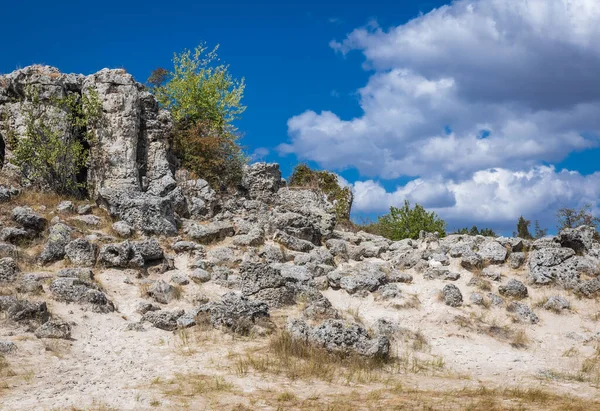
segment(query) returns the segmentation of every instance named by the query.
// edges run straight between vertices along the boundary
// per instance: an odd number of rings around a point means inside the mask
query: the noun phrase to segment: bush
[[[42,188],[52,190],[60,194],[80,196],[85,193],[86,186],[85,175],[88,162],[90,144],[94,141],[95,136],[90,130],[91,126],[101,118],[101,106],[97,93],[93,90],[81,96],[75,93],[69,93],[65,98],[52,98],[47,102],[42,102],[37,91],[28,88],[21,109],[25,117],[25,134],[18,139],[15,135],[8,143],[13,152],[12,162],[19,167],[25,180]]]
[[[335,206],[336,217],[338,222],[349,221],[352,203],[352,193],[349,187],[342,188],[338,182],[338,178],[334,173],[327,171],[316,171],[311,169],[305,164],[298,164],[295,168],[289,180],[289,186],[295,186],[316,189],[324,193],[327,197]]]
[[[418,239],[421,230],[428,232],[438,232],[440,236],[445,236],[446,222],[438,217],[435,212],[428,212],[420,204],[415,204],[414,208],[411,208],[409,201],[405,200],[404,205],[402,208],[390,207],[390,213],[380,217],[372,230],[377,233],[395,241],[407,238]]]
[[[174,150],[182,166],[198,176],[207,180],[214,186],[234,186],[241,179],[241,172],[246,159],[238,142],[239,134],[233,124],[247,108],[241,104],[245,86],[244,79],[238,80],[233,78],[229,72],[229,65],[216,64],[218,45],[210,52],[203,43],[192,52],[188,49],[173,57],[174,69],[170,72],[161,68],[155,70],[147,81],[161,106],[171,111],[175,121]]]

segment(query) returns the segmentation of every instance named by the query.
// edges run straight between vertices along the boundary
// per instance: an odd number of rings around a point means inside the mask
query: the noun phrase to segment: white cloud
[[[576,172],[564,170],[558,172],[551,166],[532,167],[529,171],[516,172],[505,169],[490,169],[478,171],[469,180],[443,182],[418,179],[398,188],[392,192],[387,192],[381,184],[372,180],[354,182],[352,186],[355,196],[353,211],[386,213],[390,206],[401,206],[406,198],[413,203],[417,202],[436,212],[450,223],[452,227],[459,227],[476,223],[485,224],[497,228],[512,229],[520,214],[530,218],[540,219],[543,225],[554,228],[556,209],[563,207],[580,207],[588,203],[592,203],[598,216],[598,198],[600,198],[600,172],[585,176]]]
[[[288,120],[290,142],[279,147],[281,153],[295,153],[300,159],[315,161],[322,167],[333,169],[357,168],[362,175],[390,179],[405,176],[458,181],[471,178],[472,174],[489,168],[528,169],[543,162],[558,162],[570,152],[596,146],[600,132],[600,83],[596,80],[600,69],[600,4],[595,0],[491,0],[462,1],[429,12],[403,25],[385,31],[373,24],[353,31],[342,42],[332,42],[332,47],[344,54],[358,49],[365,55],[367,66],[375,70],[367,84],[358,91],[363,116],[344,120],[331,111],[316,112],[309,110]]]
[[[270,151],[267,148],[263,147],[259,147],[254,150],[250,156],[251,160],[254,161],[259,161],[263,159],[268,155]]]

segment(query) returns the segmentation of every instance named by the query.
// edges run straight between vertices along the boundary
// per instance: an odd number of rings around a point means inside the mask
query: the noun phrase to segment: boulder
[[[284,185],[282,181],[280,169],[278,164],[259,162],[244,167],[241,185],[247,194],[248,198],[268,203],[273,201],[275,193]]]
[[[314,248],[314,244],[309,241],[303,240],[286,233],[282,231],[276,231],[273,236],[273,240],[291,250],[302,252],[308,252]]]
[[[98,252],[98,246],[94,243],[85,238],[78,238],[68,243],[65,247],[65,254],[69,261],[74,265],[81,267],[91,267],[95,265],[96,259]]]
[[[189,275],[189,278],[196,283],[203,283],[207,282],[211,280],[211,274],[207,271],[203,269],[199,268],[195,268]]]
[[[158,280],[151,285],[148,290],[148,294],[153,297],[155,301],[163,304],[167,304],[176,298],[176,291],[174,287],[162,280]]]
[[[507,307],[507,311],[515,314],[518,320],[532,324],[536,324],[539,320],[537,316],[531,309],[528,305],[518,302],[511,302]]]
[[[17,278],[17,276],[20,271],[14,259],[10,257],[0,258],[0,283],[9,283],[14,282]]]
[[[425,272],[423,276],[425,279],[432,280],[438,279],[440,280],[457,281],[460,277],[460,273],[451,272],[449,269],[441,268],[430,268]]]
[[[496,241],[487,241],[480,247],[478,253],[482,258],[486,262],[493,264],[502,264],[506,261],[507,255],[507,249],[502,245]]]
[[[463,299],[462,293],[461,293],[459,288],[452,284],[447,284],[442,288],[442,293],[443,299],[445,304],[452,307],[458,307],[462,305]]]
[[[33,230],[35,232],[40,232],[44,230],[47,223],[47,220],[37,214],[29,207],[15,207],[12,211],[12,219],[16,222],[22,226],[27,229]]]
[[[294,339],[298,339],[312,345],[323,348],[332,352],[340,352],[346,354],[356,354],[367,357],[376,358],[386,358],[389,354],[390,346],[389,339],[385,336],[381,335],[373,337],[369,336],[365,328],[357,324],[335,319],[329,319],[318,325],[312,328],[302,320],[293,320],[289,322],[287,327],[290,334]]]
[[[34,333],[37,338],[69,339],[71,338],[71,326],[68,322],[53,320],[45,323],[36,329]]]
[[[510,279],[506,285],[502,285],[498,287],[498,292],[503,296],[512,298],[516,298],[520,299],[528,297],[528,292],[527,288],[521,281],[514,279]]]
[[[131,236],[134,232],[134,228],[129,224],[123,221],[118,221],[112,224],[112,230],[116,233],[121,237],[127,238]]]
[[[184,231],[193,239],[203,244],[208,244],[222,241],[227,237],[231,237],[236,233],[233,225],[229,223],[220,221],[207,224],[198,224],[194,222],[187,221],[184,225]]]
[[[114,311],[114,305],[99,288],[99,287],[92,283],[78,278],[70,277],[59,277],[50,284],[49,288],[52,293],[54,298],[58,301],[77,303],[85,305],[90,307],[93,312],[106,313]]]
[[[568,300],[560,295],[555,295],[557,296],[552,296],[547,299],[543,306],[544,309],[552,311],[557,312],[570,309],[570,304]]]
[[[25,322],[34,321],[38,323],[44,323],[49,319],[50,315],[47,306],[45,302],[31,302],[27,300],[20,300],[12,296],[0,296],[0,312],[6,312],[9,319],[16,322]]]
[[[526,260],[525,253],[521,252],[514,252],[509,255],[508,262],[509,266],[513,269],[517,269],[521,267],[525,261]]]
[[[165,310],[155,311],[149,311],[144,314],[139,322],[149,322],[155,327],[163,330],[170,331],[176,330],[178,328],[178,324],[177,320],[186,313],[182,308],[178,310],[170,311]]]
[[[0,354],[10,354],[16,351],[17,351],[17,345],[10,341],[4,341],[0,340]]]
[[[591,250],[593,244],[594,236],[596,233],[596,229],[591,226],[582,225],[576,228],[567,228],[562,230],[557,237],[558,241],[562,247],[566,247],[574,250],[578,254],[582,254]]]
[[[255,324],[261,320],[268,319],[269,315],[268,306],[264,302],[258,301],[252,301],[245,297],[232,293],[227,293],[221,297],[221,302],[209,302],[199,307],[199,312],[207,314],[212,325],[217,328],[223,328],[238,334],[247,335],[252,333]]]
[[[22,244],[33,238],[36,234],[32,230],[14,227],[4,227],[0,232],[0,240],[13,244]]]
[[[40,263],[45,264],[63,259],[65,255],[65,247],[70,242],[71,238],[72,229],[68,226],[62,223],[57,223],[50,227],[49,231],[49,235],[45,245],[39,257]]]

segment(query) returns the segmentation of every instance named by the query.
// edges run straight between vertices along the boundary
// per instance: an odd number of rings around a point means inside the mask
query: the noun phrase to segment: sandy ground
[[[47,299],[51,313],[74,323],[72,341],[39,340],[29,333],[3,322],[0,327],[0,339],[14,341],[19,348],[15,353],[6,356],[12,375],[1,377],[0,410],[67,409],[182,409],[287,409],[267,400],[274,395],[291,391],[298,398],[323,398],[373,392],[382,387],[381,382],[363,383],[305,381],[250,371],[242,375],[236,369],[234,358],[252,350],[264,351],[268,338],[236,338],[216,330],[175,332],[166,332],[145,324],[146,331],[125,331],[126,324],[140,320],[134,306],[141,300],[138,285],[126,284],[127,271],[107,270],[95,276],[118,308],[118,312],[103,314],[90,313],[73,304],[67,305]],[[600,343],[600,320],[593,315],[600,312],[600,302],[592,300],[581,300],[561,290],[529,287],[530,297],[523,301],[532,306],[544,296],[559,294],[567,296],[573,307],[572,311],[560,315],[534,307],[541,321],[535,325],[513,324],[504,308],[485,308],[469,305],[469,296],[475,289],[466,285],[472,275],[455,264],[452,269],[463,274],[456,284],[464,294],[465,306],[452,309],[438,300],[438,292],[446,282],[423,279],[422,275],[413,273],[414,283],[399,285],[404,297],[398,301],[377,301],[373,295],[363,298],[348,295],[345,291],[328,290],[324,293],[336,308],[370,327],[379,318],[389,319],[414,332],[421,332],[429,346],[418,355],[422,358],[441,358],[445,364],[443,371],[432,373],[399,373],[389,377],[395,384],[425,390],[441,391],[485,385],[491,387],[540,387],[556,392],[592,399],[600,397],[600,389],[592,383],[539,377],[549,371],[566,373],[575,372]],[[200,375],[226,382],[230,388],[222,392],[185,395],[168,393],[169,382],[189,378]],[[509,342],[486,334],[478,326],[492,323],[523,330],[528,340],[527,348],[513,348]],[[218,296],[230,290],[211,284],[197,285],[185,285],[184,299],[170,303],[167,309],[191,307],[195,295]],[[286,317],[297,313],[297,307],[271,313],[278,323],[283,323]],[[421,306],[415,308],[396,308],[397,304],[409,299],[411,294],[417,296]],[[394,351],[399,356],[412,350],[406,340],[395,343]],[[502,283],[511,277],[523,279],[523,273],[505,271]],[[184,255],[175,261],[178,268],[185,271],[188,263]],[[494,283],[492,292],[497,292],[498,283]]]

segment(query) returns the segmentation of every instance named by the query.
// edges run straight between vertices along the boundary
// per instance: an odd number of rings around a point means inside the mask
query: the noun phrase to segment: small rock
[[[180,285],[185,285],[189,284],[189,279],[184,273],[177,271],[171,276],[171,282]]]
[[[73,221],[78,221],[91,226],[96,226],[100,224],[101,220],[101,218],[97,216],[89,214],[90,215],[79,215],[71,218],[70,220]]]
[[[174,287],[162,280],[157,280],[159,281],[154,282],[148,290],[148,294],[153,297],[156,301],[160,303],[167,304],[175,299],[175,291]]]
[[[203,269],[199,268],[194,269],[190,274],[190,279],[196,283],[203,283],[207,282],[211,280],[211,274],[207,271]]]
[[[123,221],[118,221],[114,223],[113,222],[112,227],[113,231],[122,237],[127,238],[131,236],[133,234],[134,230],[132,226]]]
[[[510,254],[508,261],[511,268],[516,269],[517,269],[522,266],[525,261],[525,253],[521,252],[514,252]]]
[[[69,339],[71,338],[71,327],[69,323],[62,321],[52,320],[45,323],[36,329],[34,333],[37,338]]]
[[[531,309],[528,305],[518,302],[513,302],[507,307],[507,311],[515,313],[519,320],[533,324],[537,323],[539,320],[537,316]]]
[[[543,306],[544,309],[552,311],[557,312],[570,309],[570,305],[569,300],[559,295],[549,297],[545,304]]]
[[[77,214],[82,215],[90,214],[92,211],[92,206],[88,204],[86,204],[78,206],[77,210]]]
[[[60,202],[56,209],[58,213],[68,213],[73,212],[74,208],[73,203],[70,201],[63,201],[61,202]]]
[[[9,354],[17,350],[17,345],[10,341],[0,341],[0,354]]]

